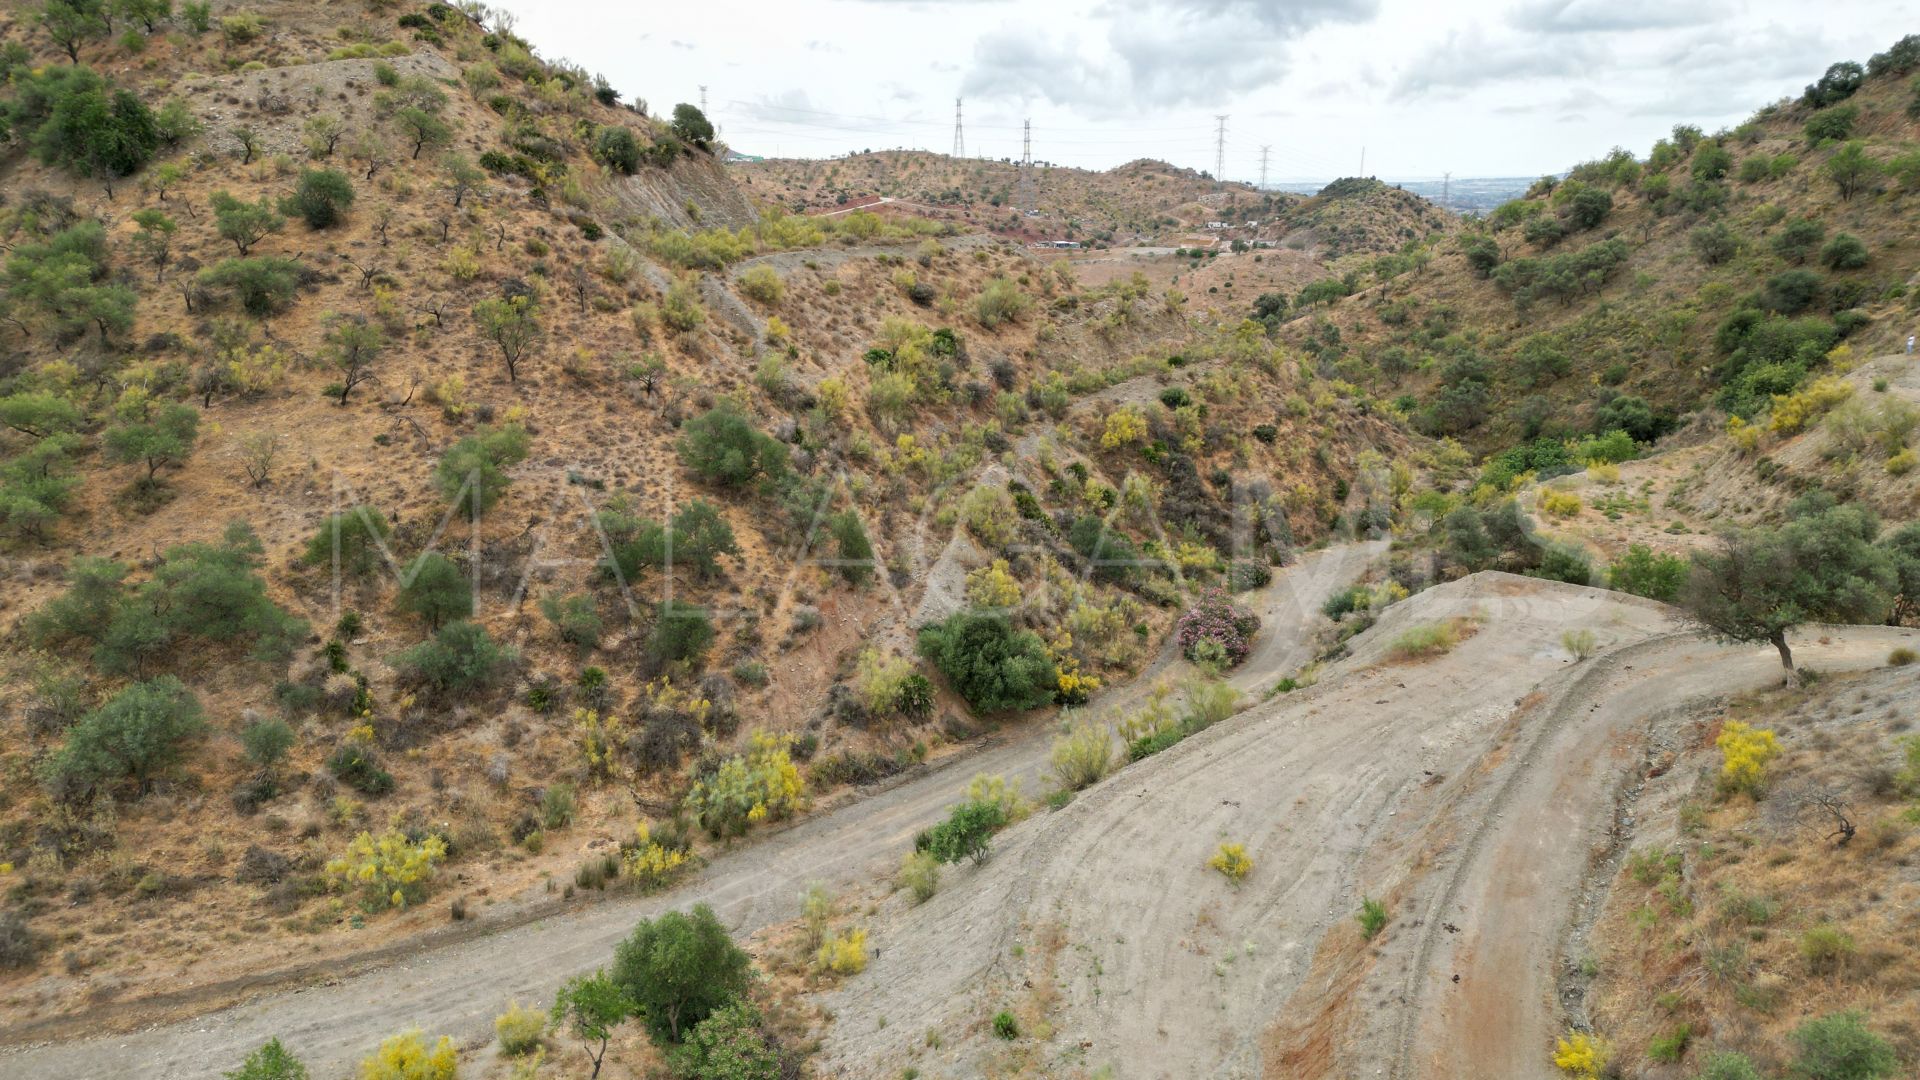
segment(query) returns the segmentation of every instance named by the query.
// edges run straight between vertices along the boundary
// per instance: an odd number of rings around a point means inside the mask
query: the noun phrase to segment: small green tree
[[[66,397],[46,391],[27,391],[0,397],[0,425],[37,439],[41,439],[74,431],[82,425],[84,418],[77,406]]]
[[[705,149],[709,148],[715,134],[712,124],[699,108],[687,103],[679,103],[673,110],[671,128],[674,135],[683,140]]]
[[[1871,512],[1855,505],[1837,506],[1829,499],[1803,498],[1790,507],[1790,520],[1779,528],[1755,527],[1724,532],[1717,549],[1695,553],[1684,599],[1685,609],[1700,626],[1726,641],[1772,643],[1778,652],[1790,686],[1799,682],[1786,633],[1806,621],[1876,624],[1887,617],[1897,584],[1892,556],[1873,545],[1879,523]]]
[[[47,0],[36,16],[36,20],[48,37],[74,63],[78,64],[80,47],[85,41],[104,36],[107,32],[107,25],[102,16],[101,0]]]
[[[346,317],[330,316],[323,342],[323,354],[327,362],[341,374],[339,404],[345,407],[352,389],[374,378],[374,364],[385,347],[385,339],[380,329],[361,315]]]
[[[116,781],[132,780],[141,794],[149,790],[152,782],[182,761],[189,743],[203,734],[207,726],[198,700],[174,677],[167,676],[128,687],[70,728],[63,746],[43,765],[43,776],[59,794],[69,797],[89,795]]]
[[[589,1080],[597,1080],[613,1029],[634,1014],[635,1004],[627,995],[602,969],[589,976],[577,976],[564,984],[556,996],[550,1018],[554,1027],[562,1027],[586,1044],[586,1052],[593,1064]]]
[[[460,620],[443,626],[433,637],[396,657],[396,665],[410,678],[441,692],[462,693],[490,685],[505,666],[513,662],[517,655],[514,649],[495,643],[482,626]]]
[[[1826,174],[1835,184],[1842,199],[1849,200],[1862,188],[1870,184],[1884,173],[1884,168],[1878,161],[1867,154],[1864,143],[1858,140],[1848,142],[1828,160],[1824,168]]]
[[[682,461],[707,481],[731,487],[742,486],[763,475],[777,477],[785,473],[787,458],[786,447],[756,428],[731,405],[721,405],[686,423],[677,445]]]
[[[524,460],[528,452],[528,436],[519,424],[509,424],[499,428],[482,428],[454,445],[445,453],[436,469],[436,482],[444,498],[453,503],[457,512],[471,519],[477,519],[494,505],[511,485],[506,469]]]
[[[268,235],[281,230],[284,220],[265,196],[253,204],[237,199],[224,189],[215,192],[209,199],[215,216],[216,231],[222,238],[234,243],[241,258],[248,256],[253,245]]]
[[[494,343],[501,351],[512,381],[517,381],[517,370],[522,360],[542,336],[537,307],[529,295],[519,295],[508,298],[491,298],[474,305],[473,314],[481,336]]]
[[[363,578],[377,571],[385,557],[385,545],[391,529],[383,513],[376,507],[361,505],[328,516],[308,543],[303,559],[308,565],[333,567],[346,577]]]
[[[301,281],[303,270],[298,260],[274,256],[227,259],[200,272],[199,280],[205,287],[229,291],[247,313],[260,317],[269,316],[291,301]]]
[[[155,208],[146,208],[134,212],[132,218],[139,230],[133,237],[134,246],[157,267],[164,268],[170,260],[173,238],[178,228],[177,222],[162,211]]]
[[[963,858],[970,858],[976,863],[984,862],[988,854],[992,835],[1006,823],[1004,814],[996,804],[969,800],[954,807],[946,821],[934,827],[927,835],[926,851],[941,863],[956,863]]]
[[[199,411],[189,405],[176,403],[163,407],[153,419],[128,422],[108,430],[102,440],[111,460],[127,464],[144,464],[147,470],[144,483],[153,485],[160,468],[183,463],[191,454],[198,436]]]
[[[831,515],[827,521],[828,530],[835,540],[837,548],[837,570],[846,581],[857,586],[870,580],[875,570],[874,550],[863,523],[856,512],[848,510]]]
[[[468,618],[472,613],[473,607],[471,588],[467,579],[450,560],[436,552],[426,552],[415,558],[405,570],[395,604],[403,611],[424,619],[430,630],[438,630],[447,620]]]
[[[224,1073],[224,1080],[308,1080],[309,1074],[305,1066],[280,1043],[275,1037],[247,1056],[238,1070]]]
[[[453,131],[445,121],[426,109],[413,106],[399,110],[394,117],[394,121],[404,139],[412,144],[411,158],[417,160],[425,149],[442,147],[451,142]]]
[[[457,209],[461,207],[466,196],[485,192],[487,174],[464,155],[449,151],[443,161],[448,189],[453,196],[453,206]]]
[[[688,912],[669,912],[651,921],[643,920],[626,940],[617,945],[611,981],[633,1002],[651,1037],[659,1044],[679,1043],[686,1033],[720,1009],[746,993],[751,975],[751,959],[733,942],[708,905],[699,903]]]
[[[334,170],[309,170],[302,171],[294,192],[280,202],[280,212],[299,217],[312,229],[325,229],[339,223],[354,200],[355,194],[350,180],[345,174]]]

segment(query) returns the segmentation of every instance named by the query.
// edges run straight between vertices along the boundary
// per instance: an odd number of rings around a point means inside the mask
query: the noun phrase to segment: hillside
[[[1920,249],[1910,224],[1920,172],[1920,123],[1905,52],[1889,52],[1847,93],[1818,108],[1805,98],[1776,102],[1734,129],[1709,135],[1684,125],[1641,158],[1620,149],[1497,209],[1439,246],[1424,273],[1394,267],[1352,280],[1353,295],[1291,306],[1284,338],[1321,366],[1395,400],[1421,429],[1491,451],[1544,436],[1562,438],[1623,428],[1642,442],[1677,428],[1705,409],[1751,418],[1819,373],[1829,354],[1864,356],[1896,351],[1914,329]]]
[[[1265,201],[1247,184],[1217,182],[1196,172],[1145,159],[1102,171],[1035,163],[1035,207],[1016,207],[1020,168],[1017,162],[954,158],[922,151],[879,151],[830,160],[774,159],[730,165],[747,193],[797,212],[817,212],[876,197],[887,197],[956,213],[967,223],[1014,238],[1079,240],[1089,243],[1124,245],[1162,240],[1180,230],[1198,227],[1223,215],[1242,216]]]
[[[716,163],[697,109],[664,120],[584,70],[540,58],[497,17],[484,25],[454,9],[277,2],[113,17],[86,7],[73,25],[17,11],[0,25],[10,133],[3,159],[7,364],[0,390],[6,687],[0,858],[8,877],[0,996],[13,1023],[83,1016],[103,996],[132,1004],[182,985],[318,977],[327,963],[454,929],[533,918],[608,881],[660,887],[752,829],[951,754],[984,732],[1125,678],[1149,657],[1191,592],[1253,577],[1335,530],[1387,458],[1414,445],[1352,392],[1279,363],[1268,342],[1208,322],[1132,280],[1086,288],[979,232],[866,212],[808,221],[768,208]],[[972,700],[915,641],[922,624],[955,610],[978,615],[1033,673],[1012,698]]]

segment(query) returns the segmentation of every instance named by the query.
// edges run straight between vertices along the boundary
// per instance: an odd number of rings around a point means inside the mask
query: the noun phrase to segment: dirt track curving
[[[277,992],[240,1005],[121,1034],[0,1050],[0,1077],[138,1077],[144,1080],[215,1077],[269,1037],[278,1037],[309,1064],[316,1080],[340,1078],[383,1037],[410,1026],[480,1044],[491,1037],[491,1020],[510,1000],[547,1000],[564,977],[608,963],[613,946],[641,918],[704,900],[740,935],[794,917],[798,895],[808,881],[821,880],[836,888],[868,883],[891,870],[915,833],[940,819],[976,771],[1001,774],[1037,792],[1051,742],[1049,729],[1017,731],[919,777],[727,852],[684,885],[664,895],[586,905],[492,934],[430,949],[334,981]],[[1308,554],[1251,601],[1269,620],[1256,644],[1263,662],[1290,670],[1306,660],[1303,640],[1326,596],[1350,581],[1385,545],[1360,543]],[[96,1031],[150,1021],[138,1006],[102,1007],[98,1016],[80,1018]],[[1103,701],[1119,707],[1143,691],[1139,682],[1114,689]],[[1153,668],[1156,675],[1176,664],[1169,651]],[[192,994],[171,1009],[191,1016]],[[0,1042],[21,1042],[21,1035],[0,1029]],[[201,998],[203,1011],[218,1004]]]
[[[1553,994],[1558,951],[1591,857],[1605,845],[1621,778],[1635,775],[1650,720],[1689,704],[1778,679],[1772,651],[1717,645],[1683,632],[1664,607],[1601,591],[1489,573],[1433,590],[1394,608],[1318,686],[1262,704],[1092,788],[1067,807],[1009,829],[984,867],[951,870],[940,894],[917,909],[894,897],[869,929],[877,955],[867,971],[822,1001],[837,1018],[820,1062],[825,1075],[881,1078],[915,1067],[921,1076],[1084,1075],[1109,1065],[1115,1077],[1544,1077],[1558,1013]],[[1832,670],[1873,665],[1913,632],[1854,627],[1799,646],[1812,664]],[[1416,663],[1391,657],[1389,643],[1410,624],[1470,616],[1473,633],[1446,655]],[[1204,865],[1220,841],[1245,843],[1256,867],[1238,889]],[[1578,663],[1559,646],[1563,629],[1592,629],[1612,655]],[[1393,918],[1379,938],[1364,942],[1353,920],[1364,896],[1383,899]],[[1001,1009],[1014,1014],[1024,1035],[1010,1042],[993,1037],[988,1022]]]

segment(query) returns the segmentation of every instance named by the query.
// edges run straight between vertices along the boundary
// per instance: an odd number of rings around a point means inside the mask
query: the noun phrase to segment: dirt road
[[[1077,1076],[1110,1065],[1114,1077],[1544,1077],[1557,1014],[1552,994],[1557,950],[1593,848],[1604,840],[1619,777],[1631,774],[1649,718],[1696,698],[1762,686],[1779,676],[1770,651],[1715,645],[1681,632],[1664,607],[1605,592],[1490,573],[1432,590],[1393,608],[1317,686],[1262,704],[1096,786],[1066,807],[1007,830],[986,865],[951,870],[939,894],[917,909],[895,896],[869,926],[875,961],[821,1003],[837,1017],[819,1062],[826,1075],[883,1078],[910,1066],[929,1079],[1015,1073],[1018,1069]],[[1913,632],[1862,628],[1834,632],[1831,644],[1801,643],[1809,664],[1831,670],[1874,664]],[[1417,662],[1394,658],[1390,643],[1410,625],[1467,616],[1471,635],[1444,656]],[[1244,843],[1256,866],[1237,889],[1204,864],[1221,841]],[[1613,657],[1577,662],[1559,646],[1564,629],[1593,629]],[[1364,896],[1383,900],[1392,921],[1368,943],[1353,919]],[[1009,1042],[991,1035],[988,1020],[1005,1009],[1025,1034]]]
[[[266,1039],[277,1036],[309,1065],[316,1080],[341,1078],[386,1035],[411,1027],[477,1044],[491,1038],[491,1020],[511,1001],[547,1001],[565,977],[609,963],[614,944],[642,917],[704,901],[739,935],[794,917],[800,892],[815,879],[838,890],[892,871],[916,832],[940,819],[977,771],[1022,779],[1029,794],[1041,791],[1052,732],[1044,728],[1019,733],[908,782],[723,854],[683,885],[661,896],[604,902],[437,950],[331,983],[275,994],[250,1003],[135,1033],[0,1051],[0,1078],[120,1078],[167,1080],[217,1076]],[[1326,596],[1350,581],[1380,544],[1341,546],[1307,555],[1253,599],[1254,606],[1271,617],[1257,644],[1269,664],[1296,667],[1306,659],[1301,642]],[[1104,701],[1119,704],[1144,691],[1138,682],[1117,688]]]

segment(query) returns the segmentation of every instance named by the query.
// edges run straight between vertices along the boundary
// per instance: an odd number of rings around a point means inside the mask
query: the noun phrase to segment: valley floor
[[[1665,732],[1710,703],[1779,679],[1773,650],[1715,645],[1681,629],[1668,608],[1617,593],[1484,573],[1395,604],[1314,686],[1269,699],[1004,832],[984,865],[951,868],[938,895],[916,908],[900,893],[878,899],[870,914],[871,965],[819,1000],[832,1022],[816,1064],[821,1076],[892,1078],[909,1066],[925,1077],[1108,1075],[1118,1077],[1546,1077],[1552,1037],[1563,1029],[1555,982],[1592,881],[1618,853],[1620,807]],[[981,771],[1043,791],[1049,731],[1013,732],[930,773],[735,848],[669,894],[601,902],[341,978],[129,1033],[15,1048],[0,1054],[2,1076],[212,1077],[273,1035],[331,1080],[393,1030],[414,1026],[481,1048],[509,1000],[543,1001],[566,976],[603,964],[637,919],[704,900],[741,936],[789,920],[806,883],[869,891]],[[1385,547],[1367,543],[1309,554],[1253,599],[1266,624],[1254,654],[1233,679],[1251,699],[1308,661],[1321,603]],[[1845,627],[1796,644],[1805,662],[1831,672],[1874,666],[1915,631]],[[1447,621],[1462,639],[1445,655],[1402,659],[1392,645],[1407,629]],[[1126,709],[1181,664],[1167,653],[1134,683],[1112,689],[1095,707]],[[1255,868],[1238,888],[1205,866],[1219,842],[1245,843]],[[1382,901],[1390,921],[1370,942],[1355,928],[1362,897]],[[1592,630],[1601,655],[1577,661],[1560,643],[1564,630]],[[994,1038],[990,1018],[1004,1010],[1018,1018],[1020,1038]],[[98,1027],[136,1016],[103,1008]]]

